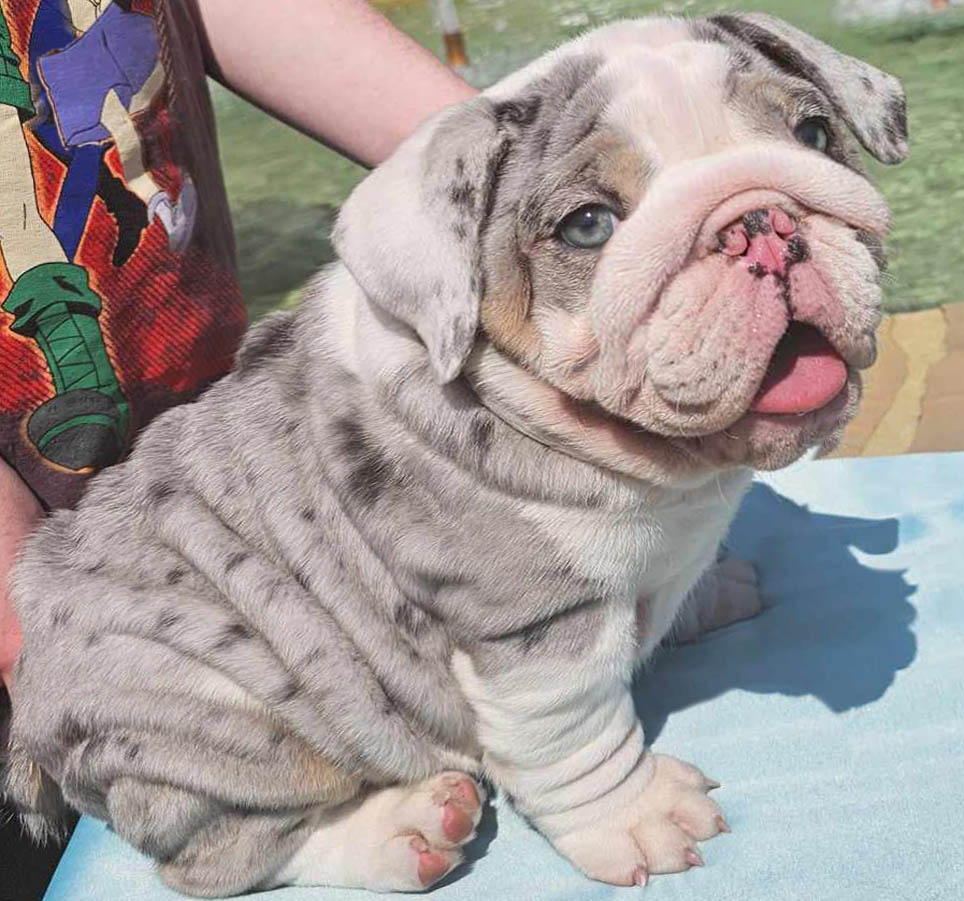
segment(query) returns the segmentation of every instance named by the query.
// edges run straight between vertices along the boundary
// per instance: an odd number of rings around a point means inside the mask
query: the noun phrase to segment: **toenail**
[[[481,801],[478,792],[474,783],[468,780],[459,780],[452,788],[453,793],[458,799],[471,806],[477,808],[481,805]]]
[[[442,821],[442,830],[448,840],[456,842],[463,840],[471,833],[473,826],[472,820],[466,812],[458,806],[450,802],[446,802],[443,806]]]
[[[449,870],[449,864],[441,855],[428,851],[420,853],[417,867],[418,877],[420,881],[424,886],[428,886],[437,881]]]
[[[695,851],[691,849],[687,849],[685,853],[685,861],[691,866],[704,866],[704,862],[700,855]]]

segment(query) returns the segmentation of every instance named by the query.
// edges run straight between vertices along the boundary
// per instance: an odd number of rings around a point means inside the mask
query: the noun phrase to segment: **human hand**
[[[42,514],[42,508],[33,493],[12,468],[0,459],[0,676],[8,687],[11,683],[13,667],[20,649],[21,637],[19,625],[12,606],[8,583],[8,578],[20,546],[24,538],[30,533]]]

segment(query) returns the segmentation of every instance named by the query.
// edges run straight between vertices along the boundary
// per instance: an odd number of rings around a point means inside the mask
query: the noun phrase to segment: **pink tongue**
[[[750,407],[751,411],[768,414],[806,413],[823,407],[843,389],[847,379],[847,366],[822,334],[811,326],[793,322],[777,347],[761,386]]]

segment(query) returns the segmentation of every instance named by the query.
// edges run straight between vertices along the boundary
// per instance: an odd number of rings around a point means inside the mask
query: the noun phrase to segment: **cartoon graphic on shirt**
[[[121,266],[136,249],[145,228],[156,219],[165,227],[170,251],[180,253],[189,242],[194,226],[197,199],[190,179],[184,176],[176,203],[157,183],[146,163],[134,116],[148,107],[164,83],[153,16],[132,10],[130,0],[39,0],[29,38],[28,79],[24,77],[4,9],[5,0],[0,0],[0,257],[13,285],[0,307],[13,317],[11,331],[36,343],[48,367],[56,394],[32,411],[26,420],[27,437],[44,459],[72,471],[91,471],[117,461],[126,448],[131,408],[117,379],[99,322],[102,304],[85,268],[74,261],[97,195],[119,225],[113,263]],[[67,166],[51,226],[40,215],[29,135]],[[113,145],[124,174],[122,182],[109,168],[104,154]]]
[[[196,216],[196,191],[189,177],[184,177],[176,202],[156,181],[145,163],[144,153],[134,117],[149,106],[163,87],[164,75],[159,56],[158,36],[152,15],[133,10],[131,0],[67,0],[63,3],[41,2],[33,26],[30,44],[31,74],[41,89],[41,121],[31,127],[46,146],[66,158],[90,157],[91,151],[102,154],[107,143],[115,144],[123,171],[126,189],[140,199],[140,228],[122,228],[114,261],[119,266],[132,251],[143,228],[157,218],[167,231],[171,252],[181,253],[190,240]],[[87,210],[103,177],[102,167],[95,177],[86,159],[81,162],[85,178],[76,180],[86,192]],[[123,212],[136,217],[118,198],[118,226],[124,225]],[[75,195],[70,206],[83,211]]]
[[[39,213],[35,193],[33,170],[22,122],[34,113],[29,84],[20,76],[19,61],[12,48],[10,32],[0,6],[0,148],[4,164],[0,171],[0,251],[13,285],[1,308],[14,317],[11,330],[36,342],[45,357],[57,394],[32,412],[27,422],[27,435],[42,456],[69,469],[79,470],[115,461],[126,443],[128,407],[112,368],[97,319],[101,309],[100,299],[90,287],[87,270],[69,261],[62,245]]]

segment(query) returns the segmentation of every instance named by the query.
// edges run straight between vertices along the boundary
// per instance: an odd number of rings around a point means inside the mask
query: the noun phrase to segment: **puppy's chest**
[[[573,574],[597,586],[607,602],[619,609],[634,608],[642,642],[655,630],[661,636],[669,627],[679,605],[713,559],[733,515],[733,506],[718,500],[711,502],[698,496],[656,506],[611,511],[528,509],[525,516],[539,522],[572,568]]]

